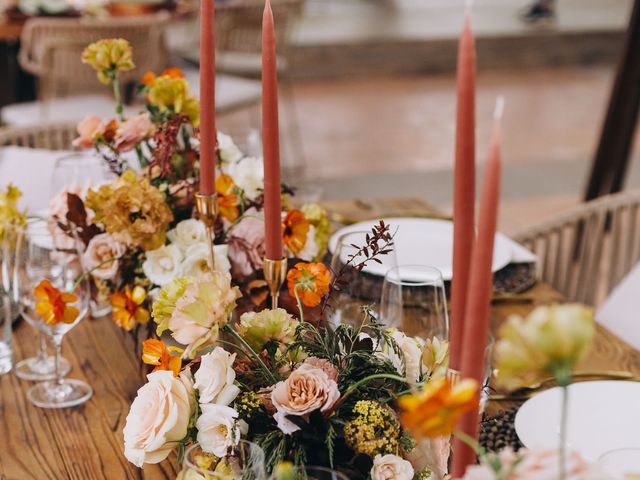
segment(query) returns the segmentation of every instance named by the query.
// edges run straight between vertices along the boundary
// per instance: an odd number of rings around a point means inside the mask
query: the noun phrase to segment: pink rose
[[[271,399],[276,411],[274,418],[277,422],[279,428],[286,434],[290,434],[299,430],[298,426],[287,418],[288,415],[305,417],[312,412],[318,410],[324,412],[330,409],[336,403],[340,396],[337,383],[329,377],[324,370],[303,364],[291,373],[287,379],[276,384],[271,395]]]
[[[149,112],[132,117],[119,125],[115,133],[115,146],[119,152],[124,152],[133,149],[138,143],[153,134],[154,126],[150,119]]]
[[[257,217],[258,213],[255,209],[249,209],[242,220],[237,225],[231,229],[227,242],[229,246],[228,254],[234,275],[245,276],[249,276],[262,265],[263,259],[265,252],[264,223],[263,219]]]
[[[309,357],[304,360],[303,365],[313,368],[318,368],[324,371],[328,376],[331,380],[336,381],[338,377],[338,371],[334,365],[330,361],[316,357]]]
[[[100,117],[91,114],[86,116],[83,120],[78,123],[77,130],[79,137],[74,140],[72,144],[74,147],[85,148],[89,148],[93,147],[95,143],[95,139],[105,131],[106,125]]]
[[[90,241],[83,255],[83,262],[84,266],[87,270],[91,270],[91,275],[102,280],[112,280],[118,272],[119,266],[118,258],[124,254],[126,249],[124,245],[116,241],[108,232],[94,236]],[[110,259],[115,259],[109,262]]]

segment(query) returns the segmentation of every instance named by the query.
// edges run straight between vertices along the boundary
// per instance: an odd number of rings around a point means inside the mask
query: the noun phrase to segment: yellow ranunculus
[[[114,80],[115,73],[119,72],[132,70],[135,66],[132,59],[132,48],[127,40],[120,38],[114,39],[102,39],[87,46],[82,53],[82,62],[88,64],[97,71],[98,78],[103,84],[107,84]]]
[[[157,77],[151,82],[147,96],[148,102],[162,111],[171,110],[173,113],[186,115],[193,125],[197,127],[199,123],[199,105],[197,100],[190,95],[188,82],[183,77],[175,77],[167,75],[162,75]]]
[[[537,382],[549,376],[554,376],[561,385],[569,382],[572,369],[585,355],[589,347],[595,331],[594,315],[591,309],[580,304],[567,304],[536,307],[525,319],[519,316],[511,316],[500,330],[498,341],[495,348],[495,358],[498,371],[498,382],[507,388],[513,389]]]
[[[19,211],[17,205],[18,201],[22,195],[21,191],[13,185],[9,184],[5,191],[0,191],[0,241],[4,238],[6,232],[10,231],[14,227],[24,225],[26,221],[26,213]]]

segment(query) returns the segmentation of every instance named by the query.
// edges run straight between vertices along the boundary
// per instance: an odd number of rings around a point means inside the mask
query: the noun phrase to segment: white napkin
[[[613,290],[609,296],[599,308],[596,313],[596,320],[612,332],[623,339],[629,344],[640,351],[640,262],[631,271]]]
[[[538,258],[535,254],[520,244],[511,239],[498,231],[497,236],[501,237],[501,239],[509,245],[512,251],[512,263],[524,263],[537,262]]]

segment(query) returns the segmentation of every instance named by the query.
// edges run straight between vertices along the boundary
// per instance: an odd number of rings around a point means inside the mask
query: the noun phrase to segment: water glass
[[[264,451],[256,444],[245,440],[240,440],[238,444],[229,451],[227,456],[220,459],[209,453],[203,451],[199,444],[194,444],[187,448],[184,455],[182,475],[182,480],[200,480],[204,478],[208,480],[266,480]]]
[[[11,305],[12,305],[11,299],[8,294],[0,295],[0,375],[7,373],[12,370],[13,365],[12,344],[12,324],[13,318]]]
[[[598,464],[603,474],[609,475],[607,478],[618,479],[625,479],[640,478],[640,447],[635,448],[625,448],[617,449],[606,452],[599,457]]]
[[[398,328],[408,335],[424,339],[436,337],[441,340],[448,340],[449,326],[446,297],[444,283],[441,273],[438,269],[423,265],[401,265],[388,270],[383,283],[380,304],[380,321],[389,328]]]
[[[111,180],[116,176],[110,171],[104,160],[91,151],[86,151],[82,152],[74,152],[56,159],[51,179],[51,198],[58,194],[66,188],[73,190],[84,190],[90,187],[94,187]]]

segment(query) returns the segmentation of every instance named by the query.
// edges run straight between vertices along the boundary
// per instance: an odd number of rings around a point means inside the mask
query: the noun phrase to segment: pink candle
[[[470,16],[467,11],[458,50],[456,136],[454,186],[454,212],[453,275],[451,289],[450,366],[454,369],[459,369],[463,335],[465,312],[471,256],[475,233],[474,215],[475,189],[475,88],[476,62],[475,41],[472,33]]]
[[[467,302],[460,373],[462,378],[472,378],[482,385],[485,367],[485,353],[489,332],[490,310],[493,285],[492,265],[494,241],[495,237],[500,187],[501,157],[500,120],[504,100],[499,98],[496,107],[495,121],[489,154],[484,175],[480,202],[478,236],[473,250]],[[475,462],[475,452],[463,442],[457,439],[454,441],[453,478],[462,477],[467,466]],[[479,415],[479,405],[463,416],[456,428],[474,439],[478,439]]]
[[[200,21],[200,189],[200,194],[209,195],[215,193],[215,165],[217,142],[217,134],[215,122],[215,25],[214,0],[201,0]]]
[[[281,192],[279,146],[278,105],[278,90],[274,22],[270,2],[266,0],[263,17],[262,34],[262,131],[264,170],[264,205],[266,258],[278,261],[283,256],[282,247]]]

